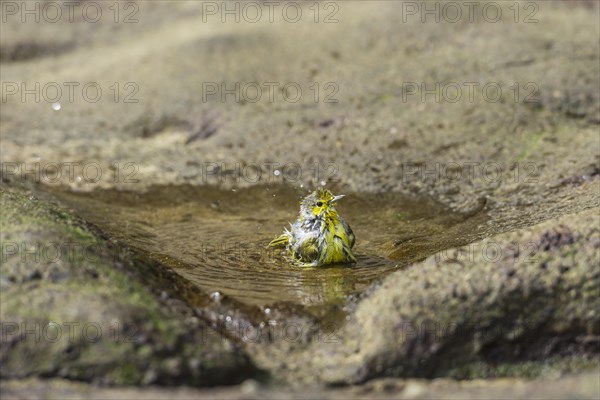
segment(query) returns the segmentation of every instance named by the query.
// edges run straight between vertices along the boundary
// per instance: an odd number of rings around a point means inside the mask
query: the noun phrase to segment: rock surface
[[[390,275],[361,302],[352,317],[336,334],[336,340],[326,343],[318,342],[304,354],[311,355],[297,364],[297,374],[308,379],[316,378],[331,383],[354,383],[382,375],[465,378],[503,376],[532,376],[558,373],[596,365],[596,358],[585,353],[593,354],[600,332],[600,317],[598,313],[600,294],[600,272],[597,267],[600,244],[600,232],[596,223],[597,210],[591,210],[519,231],[495,236],[471,245],[439,253],[403,272]]]
[[[107,241],[87,230],[79,220],[57,206],[20,191],[2,189],[0,193],[2,220],[1,238],[3,247],[1,276],[2,287],[0,373],[3,378],[23,378],[32,376],[59,377],[103,384],[174,384],[184,382],[197,385],[238,382],[247,377],[257,376],[257,371],[239,349],[203,322],[195,318],[189,307],[175,301],[169,301],[166,294],[160,297],[139,282],[159,277],[151,275],[153,269],[129,253],[120,253]]]
[[[597,398],[598,318],[600,190],[598,3],[592,2],[518,2],[500,2],[502,18],[492,23],[478,8],[473,20],[423,22],[398,1],[321,3],[319,23],[310,4],[302,4],[304,18],[293,24],[277,10],[273,21],[223,23],[220,15],[210,15],[200,2],[137,2],[134,23],[124,23],[125,9],[114,24],[112,2],[101,3],[105,18],[95,24],[78,17],[74,22],[40,23],[9,16],[1,28],[0,59],[3,88],[0,156],[2,160],[1,372],[3,393],[15,397],[82,397],[185,398],[198,395],[238,398],[282,398],[286,389],[258,384],[265,380],[310,386],[311,390],[290,392],[289,397],[359,398],[371,395],[395,398],[570,397]],[[311,188],[322,183],[355,193],[395,192],[437,201],[465,218],[483,216],[475,243],[429,255],[382,278],[344,310],[345,319],[321,341],[250,343],[226,338],[213,328],[225,318],[221,310],[203,309],[189,300],[195,295],[155,254],[141,253],[81,219],[82,209],[67,210],[48,200],[47,186],[62,186],[79,192],[105,188],[141,192],[164,185],[218,185],[225,189],[267,184]],[[236,384],[246,379],[255,379],[229,389],[158,388],[102,389],[96,385],[179,385]],[[401,236],[389,248],[390,259],[399,260],[407,250]],[[42,89],[56,84],[64,90],[58,101]],[[97,101],[82,89],[90,84],[103,90]],[[385,376],[444,378],[423,380],[378,379]],[[254,81],[263,89],[260,99],[254,102]],[[311,322],[290,312],[287,322]],[[68,95],[68,82],[76,82],[73,100]],[[239,309],[231,321],[234,325],[245,318]],[[344,389],[325,389],[330,384],[355,385]],[[486,378],[474,381],[453,381],[445,378]],[[297,100],[292,90],[298,86],[303,93]],[[271,94],[267,89],[272,82],[280,86]],[[23,85],[40,95],[23,93]],[[333,9],[334,21],[323,23]],[[61,340],[52,341],[60,328]]]
[[[155,387],[143,389],[129,388],[92,388],[88,385],[61,380],[38,380],[4,381],[0,383],[3,394],[9,398],[21,396],[30,399],[75,399],[79,398],[118,399],[126,398],[149,399],[161,398],[174,400],[195,398],[244,399],[312,399],[316,398],[329,399],[362,399],[366,398],[389,399],[484,399],[511,398],[596,399],[600,391],[597,379],[597,371],[591,373],[568,376],[553,380],[543,380],[503,379],[460,381],[445,379],[437,379],[433,381],[413,379],[377,379],[365,385],[345,388],[331,388],[324,390],[318,387],[307,387],[302,390],[287,390],[265,387],[252,380],[246,381],[239,385],[212,389],[198,389],[188,387],[174,388],[165,388]]]

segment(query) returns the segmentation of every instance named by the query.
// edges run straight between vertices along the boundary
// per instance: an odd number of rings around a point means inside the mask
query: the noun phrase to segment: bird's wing
[[[345,220],[340,217],[340,221],[346,232],[348,237],[348,242],[351,249],[354,246],[355,242],[355,236],[351,228],[346,222]]]

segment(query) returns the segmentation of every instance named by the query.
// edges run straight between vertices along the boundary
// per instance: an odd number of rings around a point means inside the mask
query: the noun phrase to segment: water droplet
[[[231,322],[232,321],[232,317],[230,316],[228,316],[225,318],[226,322]]]
[[[281,171],[277,170],[274,170],[274,175],[277,176],[281,175]]]
[[[57,102],[56,103],[52,103],[52,105],[51,105],[53,110],[58,111],[61,109],[61,104]]]
[[[268,315],[268,313],[269,315],[271,311],[270,308],[265,308],[264,311],[264,313]]]

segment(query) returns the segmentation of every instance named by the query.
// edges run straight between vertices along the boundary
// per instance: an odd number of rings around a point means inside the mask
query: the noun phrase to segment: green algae
[[[174,308],[157,297],[152,291],[156,285],[145,286],[137,274],[143,271],[152,279],[150,262],[127,252],[121,253],[112,245],[89,229],[82,221],[61,207],[25,194],[22,189],[3,187],[0,193],[3,219],[2,232],[2,265],[0,269],[2,292],[3,350],[0,354],[2,377],[21,378],[29,376],[58,376],[71,379],[111,384],[173,383],[182,379],[197,385],[213,384],[222,380],[230,382],[255,373],[255,369],[242,354],[216,333],[210,337],[206,335],[207,326],[196,320],[190,323],[182,313],[182,306]],[[15,253],[9,243],[76,244],[83,248],[93,246],[93,255],[74,252],[50,259],[42,255],[29,253],[23,258],[22,250]],[[184,368],[175,368],[165,361],[175,357]],[[187,367],[192,359],[196,368]]]

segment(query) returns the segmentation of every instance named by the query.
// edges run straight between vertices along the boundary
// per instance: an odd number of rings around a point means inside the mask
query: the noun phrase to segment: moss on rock
[[[232,383],[256,374],[256,370],[242,352],[217,333],[209,334],[211,328],[192,316],[191,311],[186,315],[163,302],[135,278],[136,269],[150,271],[139,257],[133,264],[107,242],[90,231],[76,218],[60,207],[14,188],[1,188],[0,195],[2,215],[2,266],[0,272],[2,287],[2,348],[0,352],[0,372],[3,378],[22,378],[30,376],[58,377],[111,384],[174,384],[178,382],[194,385],[209,385]]]
[[[592,367],[596,351],[595,340],[600,332],[600,317],[598,310],[600,295],[600,258],[598,250],[600,235],[596,224],[597,210],[593,209],[578,214],[566,216],[556,221],[548,222],[520,231],[498,235],[468,246],[437,254],[401,272],[390,275],[361,302],[352,318],[340,329],[337,343],[318,343],[310,349],[310,367],[292,372],[294,379],[320,380],[331,383],[353,383],[380,376],[413,376],[425,377],[448,376],[463,378],[503,376],[530,376],[543,375],[547,365],[556,373]],[[545,361],[553,355],[557,357],[551,362]]]

